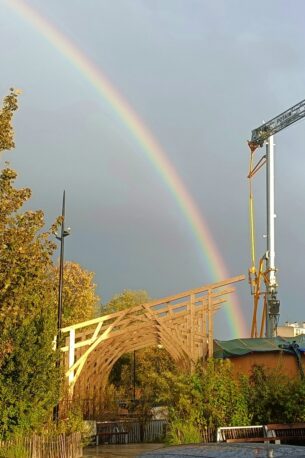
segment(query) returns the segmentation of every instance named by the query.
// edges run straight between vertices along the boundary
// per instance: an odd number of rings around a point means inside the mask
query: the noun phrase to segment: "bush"
[[[185,421],[180,419],[175,419],[170,422],[170,426],[167,437],[167,443],[170,445],[189,444],[194,443],[198,443],[202,442],[201,432],[198,426],[189,421]]]
[[[0,458],[28,458],[28,456],[27,452],[21,444],[9,444],[11,445],[7,445],[2,448],[0,448]]]

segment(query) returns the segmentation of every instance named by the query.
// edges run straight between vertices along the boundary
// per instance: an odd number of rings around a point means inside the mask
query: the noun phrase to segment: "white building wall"
[[[277,335],[281,337],[294,337],[303,334],[305,334],[305,323],[296,323],[298,322],[292,323],[286,322],[284,326],[279,326],[277,329]]]

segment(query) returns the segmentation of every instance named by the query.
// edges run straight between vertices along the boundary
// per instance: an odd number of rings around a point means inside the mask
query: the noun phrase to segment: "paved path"
[[[178,446],[165,448],[140,454],[138,458],[186,458],[193,457],[216,458],[259,458],[298,457],[305,457],[305,447],[301,446],[276,445],[270,444],[206,444],[202,445]]]
[[[134,458],[139,456],[142,452],[158,449],[165,446],[162,444],[129,444],[125,445],[105,445],[96,447],[94,446],[84,448],[84,454],[83,458]]]

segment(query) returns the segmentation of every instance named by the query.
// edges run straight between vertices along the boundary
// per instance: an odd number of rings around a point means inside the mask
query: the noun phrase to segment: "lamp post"
[[[134,349],[133,356],[133,400],[135,403],[136,397],[136,352]]]
[[[62,214],[61,231],[60,236],[56,235],[56,239],[60,241],[60,252],[59,275],[58,299],[58,305],[57,328],[58,334],[57,345],[57,349],[59,348],[60,332],[62,325],[62,308],[63,286],[64,254],[64,238],[70,234],[70,228],[65,229],[65,190],[63,193]]]
[[[62,211],[62,218],[60,235],[56,234],[56,239],[60,241],[60,254],[59,273],[58,296],[57,322],[57,330],[56,349],[57,355],[56,368],[59,369],[60,365],[60,357],[59,353],[61,336],[62,320],[63,300],[63,282],[64,260],[64,238],[70,234],[70,228],[65,229],[65,191],[63,192]],[[59,421],[59,403],[54,408],[53,415],[54,421]]]

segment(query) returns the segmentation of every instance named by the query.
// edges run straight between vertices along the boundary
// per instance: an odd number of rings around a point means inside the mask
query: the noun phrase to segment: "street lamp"
[[[59,236],[56,232],[56,239],[60,241],[60,254],[59,273],[58,296],[57,322],[57,330],[56,349],[57,353],[56,368],[59,369],[60,365],[60,355],[59,355],[61,336],[62,320],[63,300],[63,282],[64,260],[64,240],[66,236],[70,235],[70,228],[65,229],[65,191],[63,192],[62,213],[61,230]],[[54,421],[59,421],[59,403],[54,407],[53,416]]]
[[[136,397],[136,352],[134,349],[133,356],[133,400],[135,403]]]
[[[60,332],[62,325],[62,309],[63,287],[64,253],[64,238],[70,234],[71,229],[69,228],[65,229],[65,190],[63,193],[62,214],[61,231],[60,236],[56,233],[56,239],[60,241],[60,252],[59,275],[58,299],[58,305],[57,328],[58,336],[57,343],[57,351],[59,348]]]

